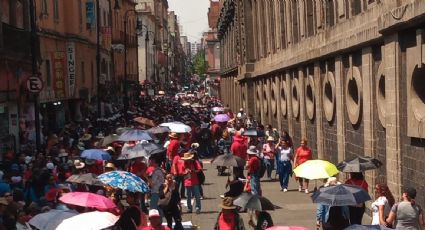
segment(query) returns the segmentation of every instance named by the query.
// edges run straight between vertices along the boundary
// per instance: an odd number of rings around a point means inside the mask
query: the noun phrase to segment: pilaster
[[[315,108],[316,126],[317,142],[317,146],[318,158],[320,159],[324,159],[324,147],[323,126],[323,117],[322,111],[323,105],[322,98],[323,100],[322,89],[322,80],[320,70],[320,63],[316,62],[315,64],[314,62],[314,73],[313,73],[315,81],[314,80],[315,101],[316,105]]]
[[[337,133],[338,159],[338,163],[345,159],[345,121],[344,106],[345,102],[344,89],[343,68],[342,57],[338,56],[335,60],[335,81],[336,85],[335,89],[336,93],[336,104],[337,126]]]

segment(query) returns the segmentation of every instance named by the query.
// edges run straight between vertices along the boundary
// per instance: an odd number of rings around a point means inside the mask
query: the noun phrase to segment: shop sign
[[[65,88],[65,73],[66,69],[65,64],[65,52],[53,52],[52,54],[53,66],[54,83],[53,87],[54,89],[56,99],[62,99],[66,97]]]
[[[43,87],[43,83],[40,77],[38,76],[32,76],[27,79],[26,84],[28,91],[32,93],[38,93],[42,91]]]
[[[72,97],[74,96],[75,89],[76,75],[75,77],[76,71],[75,51],[75,43],[71,42],[69,43],[67,43],[67,64],[68,80],[68,84],[69,90],[68,88],[69,96]]]

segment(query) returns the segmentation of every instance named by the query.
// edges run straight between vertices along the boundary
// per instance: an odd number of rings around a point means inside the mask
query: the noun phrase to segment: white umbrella
[[[38,229],[43,230],[55,230],[60,223],[64,220],[72,217],[77,215],[79,213],[71,210],[67,211],[54,209],[47,212],[39,214],[30,219],[28,223]]]
[[[180,122],[176,121],[173,122],[163,123],[159,125],[163,127],[167,127],[169,128],[171,132],[178,133],[187,133],[191,132],[191,127]]]
[[[213,107],[212,110],[214,112],[224,112],[224,108],[222,107]]]
[[[76,230],[74,229],[83,230],[98,230],[102,229],[107,228],[114,225],[119,218],[119,217],[112,214],[108,212],[103,212],[95,211],[93,212],[83,213],[72,217],[63,221],[55,230]]]

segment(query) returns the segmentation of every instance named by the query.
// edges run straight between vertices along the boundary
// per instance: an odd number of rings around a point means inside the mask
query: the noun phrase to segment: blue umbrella
[[[140,192],[145,193],[149,192],[149,188],[148,184],[139,177],[132,173],[125,171],[112,171],[110,172],[104,173],[98,176],[98,178],[101,182],[110,186],[114,188],[118,188],[124,190],[126,190],[132,192]]]
[[[110,160],[111,158],[111,156],[107,152],[100,149],[87,149],[89,150],[84,150],[81,155],[82,158],[97,160]]]
[[[150,141],[148,140],[153,140],[152,136],[147,132],[143,130],[135,129],[133,129],[126,131],[119,136],[118,141],[123,141],[125,142],[130,141],[136,141],[145,140]]]
[[[358,186],[352,185],[339,184],[337,185],[321,188],[312,195],[311,197],[314,203],[317,203],[332,206],[340,206],[355,205],[363,203],[371,199],[369,195],[365,190]]]

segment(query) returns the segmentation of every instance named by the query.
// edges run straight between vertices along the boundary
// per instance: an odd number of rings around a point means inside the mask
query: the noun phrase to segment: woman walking
[[[275,160],[275,156],[276,150],[274,142],[274,138],[271,136],[269,136],[266,141],[268,142],[263,145],[263,152],[264,158],[266,165],[267,178],[270,180],[272,179],[271,176],[272,172],[274,168]]]
[[[306,145],[308,144],[307,139],[303,138],[300,143],[301,145],[296,151],[294,159],[294,166],[295,168],[307,161],[312,159],[312,150]],[[299,187],[298,191],[301,192],[304,188],[305,193],[308,194],[309,192],[308,188],[309,182],[309,180],[304,178],[297,177],[296,179],[297,179],[299,183]]]
[[[396,224],[396,229],[417,230],[421,230],[425,229],[425,222],[422,208],[416,204],[415,200],[416,194],[416,189],[408,187],[404,189],[402,197],[402,201],[394,205],[392,208],[388,218],[385,221],[385,226],[390,226],[395,220]]]
[[[279,178],[281,189],[281,191],[286,192],[288,188],[289,178],[292,174],[292,166],[291,162],[293,159],[293,152],[292,148],[290,148],[287,141],[283,140],[282,139],[277,150],[276,158],[277,172],[278,176],[279,174]]]
[[[356,224],[360,225],[362,224],[362,220],[365,210],[365,204],[363,203],[356,206],[351,206],[349,207],[350,211],[350,223],[352,224]],[[351,172],[350,175],[350,179],[345,182],[347,184],[356,185],[363,188],[367,193],[368,189],[368,184],[364,178],[364,176],[362,172]]]
[[[386,225],[385,219],[387,218],[391,210],[391,208],[395,201],[393,196],[391,192],[386,184],[377,184],[375,188],[375,197],[379,197],[371,204],[372,210],[372,225]]]

